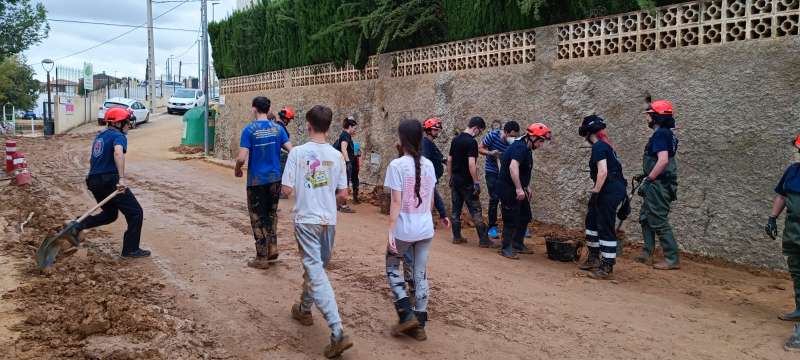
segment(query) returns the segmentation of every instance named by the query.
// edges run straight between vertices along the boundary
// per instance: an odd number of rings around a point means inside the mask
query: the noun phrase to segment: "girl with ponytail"
[[[400,157],[390,163],[387,170],[384,186],[391,190],[388,243],[386,255],[386,272],[389,286],[393,294],[399,321],[392,329],[393,334],[410,336],[420,341],[426,339],[424,328],[427,319],[428,285],[426,271],[429,250],[434,233],[433,218],[431,213],[434,189],[436,182],[435,172],[432,163],[421,155],[421,146],[423,131],[421,123],[416,120],[402,120],[398,128]],[[405,277],[400,268],[405,253],[414,256],[409,256],[412,264],[403,264],[413,266],[413,281],[408,282],[414,289],[407,289]],[[413,308],[409,293],[414,294]]]

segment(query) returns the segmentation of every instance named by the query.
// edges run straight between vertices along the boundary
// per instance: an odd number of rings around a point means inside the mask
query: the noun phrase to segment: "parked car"
[[[105,110],[112,108],[120,108],[127,109],[133,112],[134,117],[132,123],[132,127],[134,127],[138,124],[148,122],[150,113],[143,103],[137,100],[125,98],[110,98],[105,101],[102,106],[99,107],[98,116],[98,122],[100,125],[104,125]]]
[[[204,106],[206,101],[206,98],[202,91],[197,89],[187,89],[183,88],[181,89],[177,89],[173,95],[169,98],[167,106],[167,112],[170,114],[177,113],[182,114],[195,107]]]
[[[37,117],[34,111],[30,110],[29,111],[25,111],[22,115],[23,120],[24,119],[33,120],[37,119]]]

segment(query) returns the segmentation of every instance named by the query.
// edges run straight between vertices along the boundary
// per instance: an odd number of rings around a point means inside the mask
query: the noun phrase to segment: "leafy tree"
[[[32,5],[30,0],[0,0],[0,59],[4,59],[8,56],[18,54],[47,37],[50,28],[46,21],[46,11],[43,4],[39,3]]]
[[[25,63],[24,58],[19,55],[15,55],[6,58],[0,62],[0,107],[4,104],[10,104],[20,109],[28,110],[34,107],[40,85],[39,81],[33,79],[34,72],[33,68]]]

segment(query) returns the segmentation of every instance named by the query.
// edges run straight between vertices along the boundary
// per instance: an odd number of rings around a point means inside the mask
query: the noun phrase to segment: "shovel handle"
[[[119,191],[121,190],[116,190],[108,196],[89,210],[76,220],[76,222],[80,223],[93,213],[95,211],[107,203],[111,200],[116,196],[127,190]]]

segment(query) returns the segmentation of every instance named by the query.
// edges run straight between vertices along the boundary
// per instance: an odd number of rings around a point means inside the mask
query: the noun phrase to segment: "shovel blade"
[[[69,241],[72,245],[76,246],[80,243],[74,236],[70,235],[70,231],[75,224],[70,224],[55,235],[49,237],[44,240],[38,249],[35,257],[37,265],[40,270],[44,269],[53,265],[60,250],[58,242],[59,239],[64,238]]]

